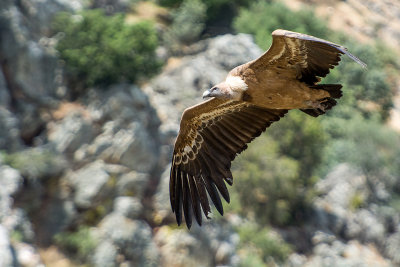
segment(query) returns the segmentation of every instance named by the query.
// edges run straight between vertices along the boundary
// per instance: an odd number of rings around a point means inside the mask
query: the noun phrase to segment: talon
[[[337,102],[333,99],[329,98],[326,98],[315,101],[310,100],[305,102],[310,108],[311,109],[319,110],[321,113],[321,114],[332,108],[336,103]]]
[[[323,100],[323,102],[317,101],[307,101],[306,104],[312,109],[318,109],[323,111],[324,112],[325,112],[326,106],[327,105],[322,105],[327,102],[327,100]]]

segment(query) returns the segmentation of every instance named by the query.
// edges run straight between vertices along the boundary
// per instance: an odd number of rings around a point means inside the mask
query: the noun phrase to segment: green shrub
[[[277,225],[285,225],[293,223],[298,219],[302,217],[309,202],[312,190],[305,190],[302,180],[299,177],[299,161],[293,159],[279,154],[279,144],[267,135],[263,135],[249,145],[249,148],[234,161],[233,168],[234,184],[232,196],[232,209],[235,208],[241,215],[264,225],[270,223]]]
[[[254,0],[203,0],[207,7],[207,20],[208,24],[215,22],[220,22],[227,21],[230,23],[234,16],[236,16],[240,7],[245,7],[249,5]]]
[[[207,24],[217,21],[221,22],[221,20],[226,20],[231,21],[232,17],[236,15],[238,9],[243,6],[248,6],[253,0],[202,0],[201,2],[205,7],[205,20]],[[158,0],[159,4],[163,6],[177,8],[186,0]]]
[[[283,4],[276,2],[256,1],[250,7],[241,9],[238,16],[234,21],[234,29],[238,32],[248,33],[253,35],[257,44],[264,49],[268,48],[272,41],[271,33],[276,29],[283,29],[295,31],[317,36],[321,38],[326,38],[329,33],[327,26],[313,14],[311,10],[292,11]]]
[[[49,150],[38,148],[33,148],[31,149],[25,149],[25,150],[9,154],[2,154],[2,158],[5,164],[9,165],[20,172],[23,177],[30,179],[43,179],[60,176],[66,167],[66,160],[60,155],[53,152]]]
[[[264,263],[260,256],[255,252],[251,251],[245,251],[244,255],[241,255],[240,258],[239,267],[245,267],[249,266],[256,267],[266,267],[267,265],[268,264]]]
[[[324,151],[324,171],[322,175],[326,174],[331,168],[342,162],[348,162],[359,168],[368,178],[372,187],[376,181],[385,184],[388,191],[400,192],[400,136],[392,130],[384,126],[377,120],[367,119],[360,117],[356,117],[350,120],[336,119],[333,124],[332,120],[327,120],[323,125],[328,125],[327,129],[330,134],[331,130],[334,137]],[[369,189],[374,190],[374,188]]]
[[[14,229],[11,233],[10,239],[14,242],[22,242],[24,241],[24,237],[23,233],[19,230],[18,229]]]
[[[161,6],[170,7],[179,7],[179,5],[184,1],[182,0],[159,0],[157,1]]]
[[[391,199],[389,205],[391,207],[394,209],[395,209],[396,212],[400,212],[400,194],[392,194]]]
[[[96,247],[96,241],[91,233],[90,227],[86,226],[80,226],[76,232],[62,232],[55,235],[54,238],[55,244],[62,248],[68,253],[72,255],[76,255],[76,259],[83,262],[87,260]]]
[[[365,196],[360,192],[356,191],[352,197],[351,196],[349,205],[351,210],[354,211],[364,206],[366,201]]]
[[[232,205],[231,209],[264,225],[270,223],[277,225],[285,225],[299,223],[307,216],[311,201],[315,193],[313,187],[318,178],[315,173],[322,161],[324,149],[327,143],[328,139],[322,128],[321,121],[300,112],[290,112],[285,118],[275,124],[263,135],[255,140],[244,153],[239,156],[233,165],[235,184],[232,196]]]
[[[288,115],[281,121],[272,125],[268,132],[277,142],[279,147],[280,153],[293,159],[299,162],[299,177],[304,183],[304,185],[309,185],[311,182],[311,178],[315,169],[318,167],[322,160],[323,149],[327,142],[327,137],[321,125],[321,118],[315,118],[299,111],[290,111]]]
[[[143,77],[147,77],[155,73],[159,70],[160,64],[157,60],[155,54],[155,50],[158,44],[156,31],[150,22],[140,22],[133,25],[129,25],[125,23],[123,15],[106,16],[102,10],[85,10],[79,15],[72,15],[68,13],[62,13],[57,16],[53,24],[53,28],[57,31],[62,32],[66,35],[59,42],[57,46],[61,58],[65,60],[67,73],[72,82],[76,84],[83,84],[83,86],[106,85],[121,81],[134,82]]]
[[[178,9],[172,11],[173,22],[165,33],[164,36],[164,40],[166,44],[173,52],[177,52],[180,50],[180,46],[189,44],[197,40],[202,32],[205,26],[206,10],[206,6],[199,0],[185,0]]]
[[[239,247],[239,254],[241,257],[240,266],[267,266],[267,263],[275,264],[284,262],[293,249],[277,235],[272,234],[268,228],[260,228],[252,224],[246,224],[241,226],[237,230],[240,238]]]

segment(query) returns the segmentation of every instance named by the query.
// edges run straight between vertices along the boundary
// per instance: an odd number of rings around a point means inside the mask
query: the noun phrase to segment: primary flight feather
[[[321,115],[333,107],[342,95],[340,84],[318,84],[321,78],[326,76],[333,67],[339,64],[341,54],[345,54],[365,68],[366,64],[348,52],[345,47],[308,35],[282,30],[276,30],[272,33],[273,42],[269,50],[257,59],[239,66],[230,71],[225,81],[204,92],[203,97],[211,99],[186,109],[183,113],[173,153],[170,176],[170,198],[172,210],[175,214],[178,225],[182,223],[182,213],[188,228],[191,227],[193,214],[199,226],[202,224],[202,210],[207,219],[211,211],[209,202],[211,201],[222,216],[223,210],[220,194],[229,203],[229,193],[225,182],[232,186],[233,178],[230,169],[231,163],[238,154],[247,148],[248,144],[274,122],[280,120],[290,109],[298,109],[314,117]]]

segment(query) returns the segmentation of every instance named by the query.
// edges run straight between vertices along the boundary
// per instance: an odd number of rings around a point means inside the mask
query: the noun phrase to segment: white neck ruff
[[[238,92],[246,91],[248,87],[248,86],[244,81],[243,79],[238,76],[228,76],[225,81],[229,86],[232,90],[233,91],[240,91]]]

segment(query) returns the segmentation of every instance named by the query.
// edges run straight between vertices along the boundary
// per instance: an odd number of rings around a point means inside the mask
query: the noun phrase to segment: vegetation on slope
[[[100,9],[86,10],[77,15],[73,15],[68,13],[62,13],[57,16],[53,26],[55,31],[63,32],[63,36],[60,40],[57,46],[60,56],[66,63],[66,67],[70,81],[76,84],[84,86],[103,85],[109,85],[114,83],[123,81],[128,82],[135,82],[139,79],[148,77],[154,74],[159,70],[160,64],[155,55],[155,50],[158,45],[158,39],[156,31],[151,22],[144,21],[131,25],[125,23],[123,14],[119,14],[108,16]]]
[[[349,162],[364,173],[370,181],[372,192],[377,179],[386,184],[394,197],[384,204],[395,205],[400,189],[400,168],[399,135],[384,126],[392,101],[390,78],[391,70],[389,66],[396,67],[379,44],[368,46],[359,44],[345,36],[329,29],[324,22],[316,18],[312,10],[292,11],[279,2],[263,1],[255,2],[240,0],[235,1],[159,0],[160,4],[169,7],[171,11],[171,23],[158,37],[153,25],[145,21],[134,25],[125,25],[123,15],[106,16],[99,10],[84,11],[80,16],[60,15],[55,23],[55,29],[66,34],[57,47],[66,64],[71,80],[85,85],[108,84],[124,80],[131,82],[148,77],[156,72],[160,66],[155,56],[158,39],[175,54],[181,47],[197,41],[221,17],[229,10],[235,31],[252,34],[259,47],[267,49],[271,42],[271,32],[278,28],[291,30],[318,36],[347,46],[350,51],[368,64],[368,72],[347,58],[342,59],[347,63],[335,68],[323,82],[330,83],[343,83],[344,95],[335,108],[322,118],[312,118],[300,112],[292,112],[283,120],[272,125],[264,135],[254,141],[246,152],[239,156],[233,165],[234,169],[235,185],[232,189],[232,203],[225,207],[228,211],[240,214],[248,222],[236,229],[241,237],[240,252],[243,265],[262,266],[271,259],[281,263],[292,249],[283,241],[270,236],[269,225],[283,227],[302,223],[307,220],[312,200],[315,195],[314,184],[340,162]],[[362,205],[359,199],[354,199],[355,207]]]

